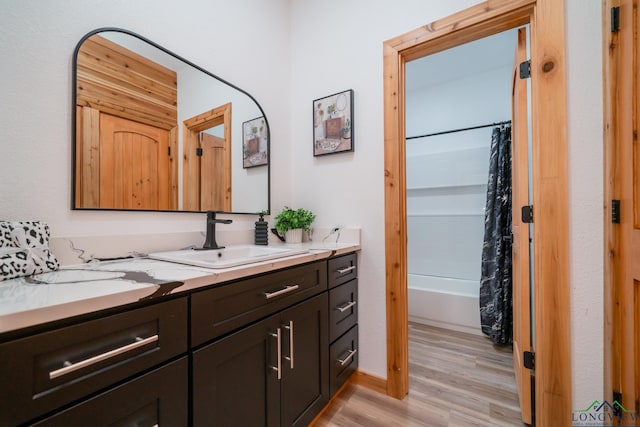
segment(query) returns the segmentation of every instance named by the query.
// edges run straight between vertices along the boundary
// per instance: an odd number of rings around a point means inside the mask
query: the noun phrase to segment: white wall
[[[0,119],[0,218],[22,219],[37,218],[50,222],[54,235],[108,234],[203,230],[204,214],[80,212],[70,210],[71,160],[71,56],[76,43],[86,32],[101,26],[121,26],[145,36],[248,91],[260,102],[270,122],[272,141],[272,207],[276,212],[285,203],[309,208],[318,214],[317,225],[361,225],[363,247],[360,272],[361,326],[361,368],[386,378],[386,349],[384,239],[382,42],[479,2],[475,0],[428,2],[415,0],[390,1],[342,0],[309,1],[299,0],[191,1],[151,0],[87,0],[72,2],[65,0],[16,0],[0,2],[0,86],[3,110]],[[587,395],[592,400],[602,390],[602,221],[601,106],[600,3],[594,1],[566,0],[569,54],[569,119],[571,202],[580,208],[571,210],[572,329],[574,400],[581,408]],[[355,153],[316,158],[312,156],[312,100],[349,88],[355,91]],[[232,227],[249,227],[252,219],[236,219]],[[212,25],[210,16],[223,16]]]
[[[603,324],[603,165],[602,136],[603,132],[602,91],[602,66],[601,1],[566,0],[566,17],[568,115],[569,155],[570,251],[572,360],[573,396],[574,408],[581,408],[601,395],[604,386],[603,377]],[[601,396],[610,400],[612,396]]]
[[[291,187],[288,183],[289,119],[286,101],[289,97],[289,0],[246,0],[241,2],[193,0],[186,2],[163,0],[85,0],[78,2],[64,0],[36,1],[0,1],[0,86],[3,107],[0,119],[0,160],[0,219],[40,219],[49,223],[54,236],[151,233],[204,230],[205,214],[173,213],[144,213],[71,211],[71,167],[72,55],[77,42],[89,31],[106,26],[126,28],[151,40],[251,93],[264,109],[272,127],[273,155],[273,170],[286,172],[273,173],[272,196],[276,202],[290,199]],[[255,217],[238,216],[228,228],[252,228]],[[211,16],[221,17],[212,23]]]
[[[312,209],[326,225],[360,225],[362,229],[362,248],[359,271],[360,327],[359,331],[360,353],[360,369],[386,378],[386,363],[385,278],[383,128],[383,92],[382,45],[384,41],[476,3],[476,1],[426,2],[419,0],[390,1],[342,0],[311,1],[291,0],[291,23],[292,62],[291,87],[291,120],[292,154],[295,161],[291,169],[293,184],[294,204]],[[347,89],[354,89],[354,152],[314,158],[312,154],[312,100]]]

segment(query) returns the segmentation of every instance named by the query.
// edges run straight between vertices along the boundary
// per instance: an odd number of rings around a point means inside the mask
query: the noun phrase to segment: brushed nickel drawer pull
[[[263,294],[266,299],[270,299],[296,290],[299,288],[299,285],[288,285],[283,288],[283,289],[273,292],[264,292]]]
[[[289,345],[290,347],[289,352],[289,356],[284,358],[290,362],[290,369],[294,369],[294,323],[291,319],[288,324],[289,325],[284,325],[283,328],[288,330],[289,332]]]
[[[341,269],[337,269],[336,271],[340,274],[344,274],[353,271],[356,267],[357,266],[353,265],[352,266]]]
[[[343,366],[349,362],[354,356],[357,352],[357,349],[352,349],[354,350],[350,350],[348,355],[345,358],[341,359],[337,359],[337,363],[338,361],[342,367]]]
[[[281,328],[277,328],[277,333],[273,333],[269,334],[273,337],[276,337],[277,341],[277,362],[276,366],[271,366],[272,369],[277,371],[277,379],[281,381],[282,369],[282,354],[281,343],[282,341]]]
[[[356,301],[352,301],[340,306],[336,307],[336,310],[340,311],[342,313],[346,311],[352,307],[356,305],[357,302]]]
[[[78,370],[127,352],[154,342],[158,341],[159,337],[157,334],[144,339],[136,337],[135,342],[126,345],[89,358],[76,363],[72,363],[68,361],[63,362],[64,367],[50,372],[49,377],[50,379],[54,379]]]

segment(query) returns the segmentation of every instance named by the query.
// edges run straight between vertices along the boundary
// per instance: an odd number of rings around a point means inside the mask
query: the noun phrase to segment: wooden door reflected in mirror
[[[269,210],[269,165],[268,156],[269,134],[268,123],[261,108],[249,94],[142,37],[122,29],[101,29],[87,34],[78,45],[75,53],[74,86],[75,110],[74,209],[158,210],[163,211],[202,211],[213,210],[232,213],[252,213]],[[265,124],[266,158],[258,167],[245,168],[242,124],[257,117]],[[233,105],[234,121],[230,120]]]

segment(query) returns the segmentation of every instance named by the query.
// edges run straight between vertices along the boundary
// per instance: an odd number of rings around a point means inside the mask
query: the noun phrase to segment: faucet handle
[[[229,224],[233,222],[233,220],[229,219],[216,219],[216,215],[217,211],[207,211],[207,222],[212,221],[216,223]]]

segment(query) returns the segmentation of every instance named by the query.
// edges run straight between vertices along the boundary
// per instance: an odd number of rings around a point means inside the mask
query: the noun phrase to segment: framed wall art
[[[268,161],[267,145],[267,130],[264,117],[262,116],[242,123],[243,125],[243,168],[249,168],[258,166],[267,165]]]
[[[319,156],[344,152],[350,152],[354,151],[353,127],[353,91],[351,89],[322,98],[313,101],[313,150],[314,156]]]

